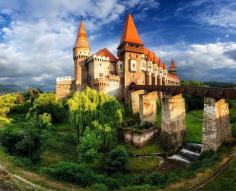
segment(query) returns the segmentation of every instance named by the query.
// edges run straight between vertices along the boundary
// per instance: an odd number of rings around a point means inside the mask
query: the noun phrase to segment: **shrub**
[[[101,146],[102,142],[100,138],[98,137],[97,136],[95,132],[88,128],[85,132],[83,136],[83,137],[80,138],[80,142],[79,147],[78,146],[80,160],[83,162],[91,163],[95,162],[95,160],[99,158],[98,150],[102,147]]]
[[[129,157],[128,154],[127,150],[123,147],[121,146],[117,146],[115,149],[111,150],[106,159],[106,166],[107,170],[112,172],[117,171],[124,171],[126,167],[128,160]]]
[[[3,94],[5,95],[0,95],[0,117],[4,117],[6,118],[8,114],[12,111],[13,108],[16,104],[17,99],[15,95],[13,94]]]
[[[3,129],[2,130],[0,134],[0,139],[1,145],[5,148],[8,153],[19,156],[26,157],[30,158],[31,161],[35,161],[39,159],[40,158],[41,144],[41,139],[40,135],[38,131],[28,124],[29,126],[23,130],[11,127],[12,126],[7,126]]]
[[[101,183],[96,183],[94,184],[90,187],[92,191],[108,191],[108,189],[106,185]]]
[[[56,100],[55,95],[56,94],[48,93],[43,93],[45,94],[40,94],[38,98],[33,102],[33,106],[30,110],[28,114],[28,118],[29,117],[37,116],[36,117],[45,113],[51,114],[51,115],[53,122],[60,122],[64,120],[66,118],[67,114],[67,113],[62,103],[62,102]]]
[[[95,182],[95,178],[94,171],[91,170],[88,166],[83,163],[77,164],[78,163],[68,162],[59,162],[59,163],[51,165],[50,166],[43,169],[42,171],[50,176],[59,180],[66,181],[67,181],[78,184],[85,187],[86,186],[93,184]]]
[[[38,116],[38,122],[39,128],[45,129],[50,128],[52,127],[52,123],[51,125],[52,119],[51,114],[46,113],[42,113],[44,114]]]
[[[40,89],[30,88],[28,88],[25,92],[23,96],[24,96],[25,100],[30,100],[28,101],[32,102],[37,98],[38,98],[41,93],[43,93]]]
[[[148,181],[149,182],[151,183],[149,184],[156,185],[161,186],[161,187],[167,183],[167,176],[159,173],[160,172],[156,172],[154,173],[150,175],[149,174]]]

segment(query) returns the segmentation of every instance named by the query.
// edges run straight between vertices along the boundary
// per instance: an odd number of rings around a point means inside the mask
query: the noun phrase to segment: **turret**
[[[73,54],[75,77],[75,90],[80,90],[85,88],[87,84],[87,71],[86,62],[90,55],[90,49],[85,28],[82,17],[81,20],[81,22],[79,28],[76,40],[75,45],[73,49]]]
[[[176,66],[176,65],[173,58],[172,59],[169,69],[169,73],[173,75],[177,76],[177,74],[176,71],[177,73]]]

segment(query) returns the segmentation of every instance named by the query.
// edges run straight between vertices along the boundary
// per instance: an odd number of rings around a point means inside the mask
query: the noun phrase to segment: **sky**
[[[74,45],[81,15],[83,16],[92,52],[96,52],[98,49],[106,47],[116,55],[117,50],[124,23],[128,13],[132,13],[138,32],[146,47],[154,51],[169,66],[171,60],[173,57],[178,68],[178,74],[182,80],[193,80],[227,82],[236,82],[236,0],[49,0],[45,1],[39,0],[0,0],[0,83],[14,84],[20,87],[37,87],[47,89],[51,89],[55,88],[55,80],[57,76],[73,75],[73,66],[72,49]]]

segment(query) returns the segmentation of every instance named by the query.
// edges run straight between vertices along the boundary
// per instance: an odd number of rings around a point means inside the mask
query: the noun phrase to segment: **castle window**
[[[100,65],[101,67],[101,62]]]
[[[100,78],[104,77],[103,76],[103,73],[99,73]]]

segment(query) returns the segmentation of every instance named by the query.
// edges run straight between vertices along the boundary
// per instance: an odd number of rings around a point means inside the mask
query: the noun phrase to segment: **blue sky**
[[[181,79],[193,80],[210,81],[236,82],[236,4],[235,0],[134,0],[49,0],[45,1],[39,0],[0,0],[0,83],[13,83],[17,85],[25,87],[29,86],[53,88],[55,84],[55,77],[63,75],[73,75],[72,47],[73,47],[81,15],[85,16],[84,17],[92,52],[94,52],[101,48],[107,47],[116,55],[116,49],[118,45],[125,19],[128,13],[132,13],[135,22],[140,35],[146,46],[156,52],[168,65],[172,57],[175,59]]]

